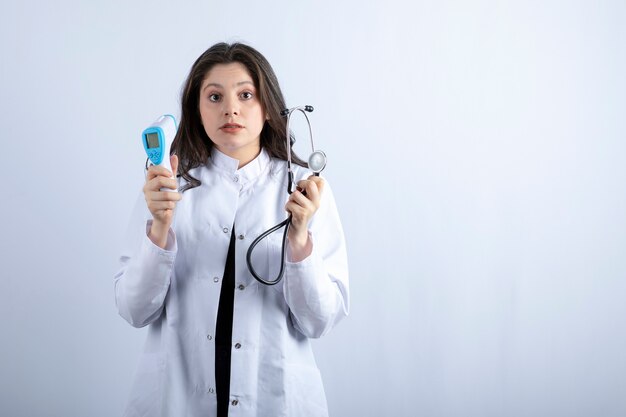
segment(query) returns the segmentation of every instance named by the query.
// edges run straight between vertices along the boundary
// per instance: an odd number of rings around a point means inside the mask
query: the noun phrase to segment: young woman
[[[320,177],[311,176],[302,161],[294,156],[297,191],[287,194],[287,157],[286,118],[279,113],[286,107],[276,76],[264,56],[247,45],[219,43],[206,50],[193,65],[183,90],[181,120],[172,148],[171,166],[178,178],[161,166],[149,167],[141,200],[134,212],[115,281],[116,304],[120,315],[136,328],[151,325],[125,416],[328,416],[325,394],[309,340],[324,335],[349,312],[347,257],[343,233],[331,189]],[[287,217],[291,213],[284,277],[277,285],[267,286],[254,279],[246,264],[246,252],[255,238]],[[255,248],[255,269],[272,280],[280,268],[282,236],[278,231]],[[177,189],[181,192],[165,192],[161,188]]]

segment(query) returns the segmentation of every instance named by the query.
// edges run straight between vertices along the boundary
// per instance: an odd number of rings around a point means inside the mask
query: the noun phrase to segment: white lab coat
[[[299,263],[286,263],[283,281],[273,287],[257,283],[248,270],[245,260],[247,250],[252,241],[263,232],[286,218],[286,163],[272,158],[263,150],[257,158],[239,170],[238,162],[214,149],[207,164],[192,170],[191,174],[202,181],[201,186],[185,192],[177,207],[165,250],[154,245],[147,236],[151,217],[142,195],[134,211],[120,262],[122,267],[115,276],[115,298],[119,314],[136,328],[151,325],[124,416],[161,417],[212,416],[216,414],[214,337],[221,285],[233,224],[236,232],[236,257],[229,416],[289,417],[328,416],[327,405],[320,375],[314,359],[309,339],[323,336],[349,312],[348,271],[344,237],[331,189],[326,183],[321,200],[321,205],[308,226],[313,246],[312,254]],[[280,259],[281,233],[275,233],[255,248],[255,268],[269,279],[275,278]],[[296,181],[311,174],[305,168],[295,167]]]

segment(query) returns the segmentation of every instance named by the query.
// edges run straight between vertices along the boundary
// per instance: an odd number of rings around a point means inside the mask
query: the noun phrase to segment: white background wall
[[[179,114],[179,91],[192,63],[207,47],[218,41],[244,40],[263,52],[274,66],[290,105],[314,104],[312,119],[318,144],[331,158],[326,174],[336,194],[350,249],[352,316],[315,345],[332,416],[626,416],[626,192],[626,76],[626,4],[622,1],[462,1],[308,2],[266,1],[214,2],[118,1],[56,1],[3,2],[0,15],[0,105],[2,168],[0,263],[0,416],[120,416],[145,334],[120,319],[114,306],[113,281],[119,247],[130,211],[142,184],[143,152],[139,140],[141,130],[161,113]]]

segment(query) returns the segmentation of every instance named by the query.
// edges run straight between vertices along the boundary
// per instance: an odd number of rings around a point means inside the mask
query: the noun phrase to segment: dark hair
[[[200,88],[208,72],[217,64],[240,63],[244,65],[252,78],[262,107],[268,117],[260,133],[260,143],[270,156],[287,161],[286,138],[286,118],[279,113],[285,108],[285,101],[276,76],[271,66],[264,56],[252,47],[239,43],[218,43],[206,50],[194,63],[183,88],[181,98],[181,118],[178,130],[171,147],[171,153],[179,156],[178,174],[187,181],[187,185],[182,188],[183,192],[201,185],[200,181],[189,174],[190,170],[204,164],[210,156],[213,143],[207,135],[202,124],[199,110]],[[292,152],[292,161],[297,164],[306,167],[306,163],[299,158]]]

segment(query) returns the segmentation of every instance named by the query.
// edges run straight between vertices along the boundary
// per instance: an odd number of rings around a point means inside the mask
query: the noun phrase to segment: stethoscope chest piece
[[[309,155],[308,161],[309,169],[311,169],[315,174],[319,174],[325,167],[327,162],[327,158],[325,153],[320,150],[316,150]]]

